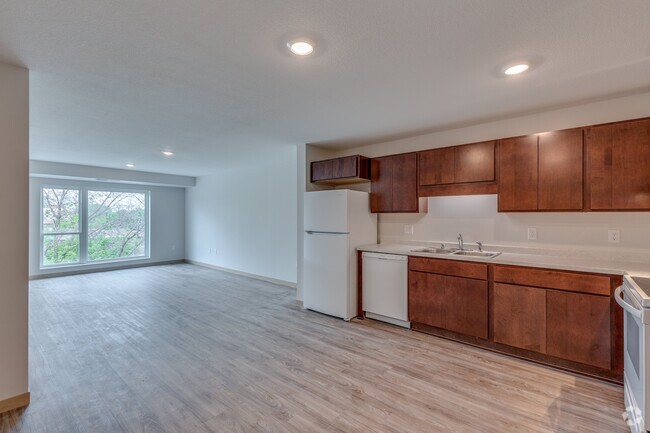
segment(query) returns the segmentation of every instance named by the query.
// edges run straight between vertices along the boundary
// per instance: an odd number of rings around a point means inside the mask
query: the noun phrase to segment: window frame
[[[40,230],[39,261],[41,270],[55,267],[62,267],[77,266],[82,264],[82,240],[83,226],[82,197],[83,195],[82,188],[70,186],[47,186],[43,185],[40,189],[40,198],[39,196],[40,205],[39,224]],[[44,233],[44,196],[43,191],[46,189],[75,190],[79,192],[78,203],[78,212],[79,220],[77,232],[54,232]],[[54,236],[58,235],[79,235],[79,261],[68,263],[60,263],[49,265],[44,264],[44,240],[46,236]]]
[[[150,228],[151,212],[150,210],[151,190],[143,189],[118,188],[98,186],[97,187],[83,186],[78,186],[67,184],[44,184],[40,186],[39,197],[40,204],[39,223],[40,230],[39,255],[39,261],[40,269],[67,268],[79,266],[91,266],[112,263],[126,262],[150,259]],[[145,241],[144,255],[111,259],[97,260],[89,260],[88,253],[88,191],[109,192],[138,193],[144,194],[145,198],[145,227],[144,231]],[[56,233],[44,233],[43,226],[43,189],[67,189],[79,191],[79,226],[80,232]],[[63,263],[48,265],[44,264],[44,236],[50,234],[79,234],[79,261],[72,263]]]

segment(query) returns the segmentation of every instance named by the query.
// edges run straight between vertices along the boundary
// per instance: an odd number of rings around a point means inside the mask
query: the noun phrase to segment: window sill
[[[140,256],[136,257],[133,257],[117,259],[90,261],[82,263],[74,263],[40,266],[39,270],[43,271],[76,268],[92,267],[93,266],[111,264],[116,264],[134,262],[149,260],[152,258],[149,256]]]

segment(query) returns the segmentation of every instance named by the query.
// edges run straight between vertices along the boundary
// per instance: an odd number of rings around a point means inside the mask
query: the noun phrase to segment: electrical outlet
[[[608,242],[611,243],[619,243],[620,241],[620,231],[618,230],[608,230]]]
[[[528,228],[527,232],[527,236],[528,240],[537,240],[537,232],[536,228]]]
[[[404,234],[407,235],[412,235],[414,232],[414,228],[412,224],[406,224],[408,225],[404,225]]]

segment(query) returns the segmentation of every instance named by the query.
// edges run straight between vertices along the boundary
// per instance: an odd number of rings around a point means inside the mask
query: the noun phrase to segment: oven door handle
[[[636,308],[624,300],[622,294],[623,286],[619,286],[615,291],[615,294],[614,294],[616,302],[626,311],[633,315],[636,318],[640,320],[642,317],[642,311]]]

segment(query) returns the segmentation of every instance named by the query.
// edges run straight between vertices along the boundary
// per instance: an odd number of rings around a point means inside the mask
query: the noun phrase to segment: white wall
[[[297,150],[295,146],[275,146],[267,151],[241,159],[233,160],[231,164],[226,164],[215,174],[197,178],[197,186],[187,190],[186,225],[187,259],[193,261],[272,279],[295,285],[297,281],[297,196],[296,192],[297,178]]]
[[[382,242],[405,240],[455,242],[458,232],[462,233],[467,241],[482,241],[486,243],[532,247],[558,246],[613,250],[628,249],[643,253],[650,252],[650,212],[593,212],[587,213],[573,212],[551,213],[497,213],[496,208],[496,194],[487,196],[445,197],[429,198],[429,214],[418,215],[408,214],[381,214],[379,220],[379,237]],[[360,154],[371,157],[447,146],[547,131],[636,118],[650,117],[650,92],[636,95],[601,101],[446,131],[439,132],[337,152],[337,156]],[[619,245],[607,243],[607,229],[618,229],[622,233]],[[527,227],[537,227],[538,241],[527,241]],[[404,235],[404,224],[414,224],[414,235]]]
[[[650,259],[650,212],[587,212],[527,213],[497,213],[497,195],[481,195],[477,196],[437,197],[429,198],[429,210],[427,215],[399,214],[381,215],[379,226],[381,242],[388,243],[396,241],[437,241],[452,244],[456,242],[458,233],[462,233],[465,241],[471,247],[477,247],[469,243],[480,241],[487,244],[517,246],[535,248],[574,247],[604,250],[626,250],[647,251],[647,258]],[[616,244],[608,243],[607,230],[620,230],[620,243]],[[527,235],[527,228],[537,228],[537,241],[528,241]],[[404,235],[404,224],[411,224],[415,227],[413,235]]]
[[[635,95],[600,101],[506,119],[401,139],[352,148],[338,151],[335,156],[343,156],[357,154],[372,157],[462,144],[570,128],[637,118],[650,117],[650,92]]]
[[[28,217],[28,179],[29,135],[29,74],[26,69],[0,64],[0,148],[2,152],[0,159],[0,197],[3,203],[0,207],[0,226],[4,228],[0,250],[0,401],[28,392]]]
[[[179,187],[167,187],[136,185],[124,183],[92,182],[67,179],[58,179],[39,177],[30,177],[30,216],[29,221],[30,233],[29,274],[33,277],[99,269],[104,270],[126,266],[160,263],[183,260],[185,256],[185,188]],[[146,190],[150,191],[150,258],[100,264],[77,266],[73,265],[54,268],[40,269],[40,191],[42,186],[114,188],[119,189]]]

